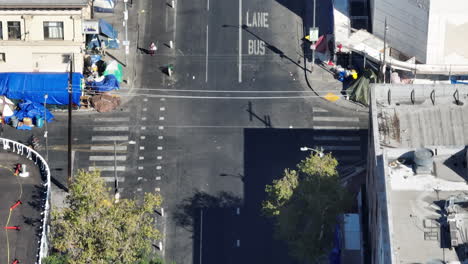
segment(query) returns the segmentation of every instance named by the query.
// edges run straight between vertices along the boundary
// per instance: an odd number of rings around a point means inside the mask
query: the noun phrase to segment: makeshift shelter
[[[47,95],[46,104],[65,105],[69,103],[68,96],[68,89],[69,73],[0,73],[0,95],[4,95],[11,99],[29,100],[38,103],[43,104],[45,99],[44,96]],[[80,105],[81,85],[83,77],[82,73],[72,73],[72,83],[73,89],[72,102],[77,105]]]
[[[108,62],[105,70],[103,74],[105,76],[110,75],[114,75],[117,80],[119,83],[122,82],[123,69],[121,64],[117,63],[117,61],[113,60],[109,63]]]
[[[113,0],[94,0],[93,3],[94,10],[95,12],[108,13],[113,13],[114,11],[115,4]]]
[[[370,105],[369,104],[369,87],[370,83],[376,83],[377,79],[377,78],[376,74],[372,71],[367,69],[363,73],[359,79],[358,79],[349,86],[346,90],[347,95],[348,95],[350,100],[361,103],[362,104],[366,106]]]
[[[0,96],[0,111],[3,117],[8,117],[13,115],[13,111],[15,108],[15,104],[5,96]]]
[[[115,76],[113,75],[106,75],[94,80],[95,81],[89,82],[86,84],[93,90],[99,92],[107,92],[112,90],[119,89],[119,83]]]

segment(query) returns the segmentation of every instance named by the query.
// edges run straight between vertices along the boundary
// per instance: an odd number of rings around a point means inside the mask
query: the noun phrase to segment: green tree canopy
[[[51,233],[51,243],[53,250],[67,256],[67,263],[74,264],[87,264],[102,263],[123,264],[136,263],[151,251],[151,242],[161,238],[160,232],[155,228],[154,217],[155,209],[160,208],[162,201],[161,195],[146,193],[143,202],[127,199],[121,199],[117,204],[97,171],[92,172],[80,171],[73,179],[66,200],[69,206],[60,210],[54,210],[52,214]]]
[[[287,242],[291,255],[303,262],[310,263],[315,262],[329,252],[333,245],[333,232],[338,220],[338,216],[346,211],[349,203],[349,196],[345,188],[341,185],[336,168],[338,163],[331,154],[327,154],[322,157],[316,154],[312,154],[297,165],[297,170],[286,169],[280,179],[274,180],[272,184],[265,187],[267,197],[262,205],[263,212],[266,216],[271,217],[275,220],[275,234],[278,238]]]

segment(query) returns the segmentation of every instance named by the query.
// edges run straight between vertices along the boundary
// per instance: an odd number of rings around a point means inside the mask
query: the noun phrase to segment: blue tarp
[[[11,99],[16,99],[29,100],[40,104],[44,103],[44,95],[48,93],[48,97],[46,103],[51,104],[64,105],[68,104],[68,73],[0,73],[0,95],[4,95]],[[83,76],[81,73],[73,73],[73,98],[72,102],[77,105],[80,105],[81,83]]]
[[[119,83],[115,76],[111,74],[110,75],[106,75],[103,80],[104,81],[99,82],[95,81],[87,83],[88,87],[89,85],[91,89],[100,92],[107,92],[115,89],[119,89]]]
[[[52,121],[54,117],[43,105],[39,103],[35,103],[28,100],[27,101],[19,104],[18,107],[21,109],[14,112],[14,115],[18,117],[18,120],[23,120],[24,117],[28,117],[34,120],[37,116],[44,117],[44,113],[48,123]]]
[[[115,5],[114,1],[112,0],[94,0],[93,4],[94,10],[94,11],[98,12],[109,13],[113,13]]]
[[[102,19],[99,19],[99,29],[101,34],[111,39],[117,39],[118,35],[118,31],[114,30],[113,26],[106,21]]]

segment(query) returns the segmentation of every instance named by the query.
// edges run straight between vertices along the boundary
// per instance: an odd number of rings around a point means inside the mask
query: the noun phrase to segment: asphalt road
[[[145,192],[161,192],[164,198],[165,218],[158,221],[165,236],[162,252],[167,260],[185,264],[196,263],[293,263],[283,243],[273,239],[272,223],[260,215],[260,205],[264,197],[264,186],[281,175],[284,169],[293,167],[309,153],[298,151],[301,146],[325,148],[336,156],[342,169],[354,167],[366,158],[367,140],[367,117],[329,106],[321,99],[315,97],[299,78],[304,74],[301,52],[302,24],[299,15],[303,9],[301,1],[227,1],[199,0],[178,2],[176,8],[172,8],[165,0],[139,2],[132,12],[137,12],[139,49],[136,59],[137,78],[133,92],[137,94],[115,112],[105,114],[82,112],[74,114],[74,169],[100,168],[106,180],[112,187],[116,163],[120,190],[124,197],[140,197]],[[56,113],[57,122],[50,126],[51,148],[49,159],[53,161],[52,170],[61,176],[66,169],[66,113]],[[157,43],[158,49],[155,56],[150,56],[144,52],[151,41]],[[171,63],[175,68],[170,77],[165,71]],[[117,145],[117,162],[114,164],[114,139]],[[173,40],[174,48],[169,48],[169,40]]]

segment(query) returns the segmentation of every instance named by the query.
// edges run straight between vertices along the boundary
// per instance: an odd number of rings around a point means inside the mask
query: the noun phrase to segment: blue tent
[[[106,21],[102,19],[99,19],[99,26],[100,34],[108,38],[107,40],[99,40],[105,42],[107,48],[114,49],[118,49],[118,46],[119,48],[117,37],[118,39],[118,32],[114,29],[112,25]]]
[[[4,95],[11,99],[16,99],[29,100],[38,103],[44,103],[44,95],[48,93],[48,97],[46,103],[51,104],[64,105],[68,104],[68,73],[0,73],[0,95]],[[73,89],[72,102],[77,105],[80,105],[81,86],[83,75],[80,73],[73,73]]]
[[[113,13],[115,5],[114,1],[112,0],[94,0],[93,3],[94,11],[97,12],[109,13]]]

